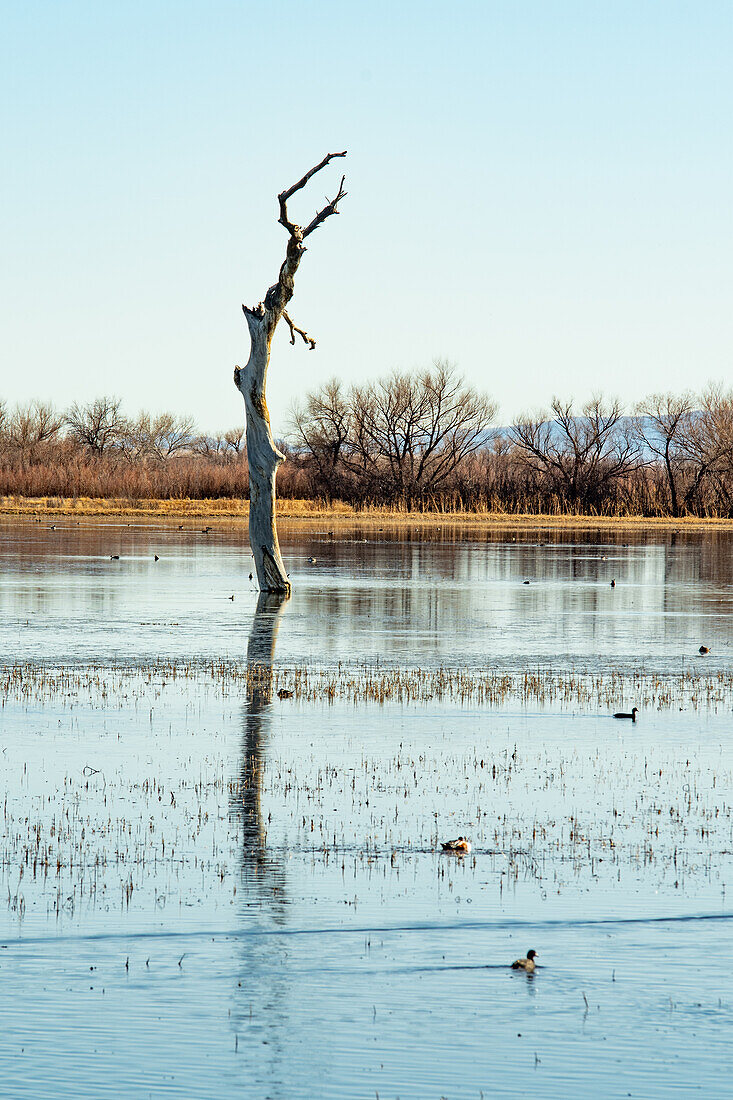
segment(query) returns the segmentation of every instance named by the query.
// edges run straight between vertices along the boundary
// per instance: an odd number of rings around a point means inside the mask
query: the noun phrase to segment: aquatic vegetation
[[[287,604],[248,595],[239,531],[194,520],[152,525],[60,522],[53,534],[29,523],[5,524],[4,657],[0,675],[0,976],[12,993],[0,1015],[8,1053],[1,1067],[14,1095],[36,1097],[35,1081],[56,1081],[60,1048],[75,1096],[98,1096],[98,1073],[123,1097],[172,1089],[182,1096],[302,1095],[305,1066],[309,1093],[334,1097],[450,1095],[458,1056],[467,1096],[537,1073],[535,1092],[564,1098],[568,1079],[552,1067],[580,1066],[577,1093],[605,1096],[599,1080],[619,1081],[616,1054],[622,1048],[629,1088],[647,1072],[652,1049],[668,1093],[703,1080],[713,1096],[727,1073],[722,1038],[731,1016],[728,968],[721,964],[733,853],[733,761],[728,747],[733,678],[725,628],[729,607],[729,557],[725,533],[667,538],[668,569],[649,533],[635,543],[617,531],[601,550],[595,537],[495,529],[466,539],[466,527],[360,528],[349,518],[338,531],[320,521],[299,549],[311,587]],[[531,944],[540,954],[537,976],[512,974],[511,964]],[[459,835],[471,839],[471,853],[444,855],[440,844]],[[155,1064],[129,1064],[155,1032]],[[466,1023],[446,1055],[435,1058],[458,1019]],[[638,707],[637,722],[613,722],[612,713]],[[445,598],[452,582],[465,585],[456,600]],[[608,588],[611,554],[619,587]],[[522,655],[529,635],[538,654]]]
[[[468,725],[461,704],[434,704],[424,713],[392,703],[309,702],[279,719],[279,704],[264,702],[255,685],[241,704],[238,691],[225,695],[204,689],[197,678],[165,687],[152,676],[112,699],[94,688],[57,698],[52,707],[38,699],[6,704],[6,713],[25,733],[4,748],[5,784],[0,845],[0,888],[11,914],[22,920],[30,912],[83,920],[112,911],[157,913],[168,904],[220,909],[250,891],[257,907],[270,905],[272,884],[281,892],[289,880],[302,883],[335,865],[340,875],[327,888],[362,909],[372,910],[386,890],[399,909],[435,883],[444,901],[471,879],[475,895],[495,900],[519,888],[535,897],[592,894],[607,900],[619,886],[648,900],[651,891],[697,897],[723,883],[733,854],[731,812],[722,793],[733,788],[733,764],[718,754],[682,756],[676,744],[639,744],[612,736],[598,744],[588,740],[588,722],[597,730],[601,718],[556,714],[565,725],[560,742],[547,734],[528,740],[529,720],[505,710],[474,712]],[[451,833],[471,836],[471,851],[458,860],[441,860],[441,845]],[[577,723],[584,723],[584,741],[575,745]],[[384,733],[384,713],[399,738]],[[375,875],[383,884],[372,897]]]
[[[204,688],[223,693],[266,688],[282,698],[304,702],[399,703],[427,704],[448,702],[490,707],[511,704],[571,707],[603,711],[632,699],[640,709],[668,710],[682,707],[717,710],[733,705],[733,670],[700,671],[690,667],[674,674],[561,671],[554,668],[510,672],[446,667],[428,668],[363,663],[339,663],[335,667],[301,666],[273,668],[225,659],[191,659],[150,662],[143,667],[127,664],[48,666],[31,662],[0,666],[0,708],[8,701],[46,701],[72,699],[80,692],[88,693],[99,703],[113,707],[153,687],[157,697],[168,687],[195,680]]]

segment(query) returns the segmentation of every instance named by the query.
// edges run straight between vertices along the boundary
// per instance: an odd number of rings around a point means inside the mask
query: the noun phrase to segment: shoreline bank
[[[327,520],[332,524],[372,525],[376,523],[398,527],[403,525],[431,527],[448,525],[531,528],[618,528],[623,527],[667,529],[733,529],[733,519],[704,517],[595,516],[591,515],[488,512],[409,512],[383,508],[357,509],[341,502],[326,506],[316,501],[300,500],[279,500],[278,505],[278,520],[283,523]],[[248,522],[249,501],[232,499],[176,500],[141,500],[41,497],[32,498],[2,497],[0,501],[0,518],[17,518],[69,517],[79,519],[139,518],[144,519],[211,519],[232,522]]]

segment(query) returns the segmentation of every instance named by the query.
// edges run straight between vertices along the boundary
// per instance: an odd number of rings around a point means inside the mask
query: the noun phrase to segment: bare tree
[[[515,446],[522,452],[529,467],[548,482],[550,487],[573,507],[593,505],[612,484],[638,467],[641,461],[640,447],[628,425],[624,425],[622,407],[618,400],[606,400],[598,394],[582,407],[580,415],[575,414],[572,402],[554,398],[551,405],[552,415],[524,416],[510,428],[509,435]]]
[[[306,447],[315,460],[323,481],[332,488],[346,472],[362,487],[362,495],[410,504],[437,492],[453,474],[460,463],[486,444],[487,430],[496,412],[495,404],[466,384],[450,365],[439,362],[431,369],[418,374],[396,373],[365,386],[351,388],[346,395],[335,378],[307,395],[305,406],[296,407],[292,419],[297,441]]]
[[[280,319],[284,318],[290,330],[291,343],[298,334],[312,351],[316,341],[292,322],[285,309],[294,294],[294,278],[305,250],[305,240],[329,217],[338,213],[337,205],[345,195],[343,176],[336,196],[318,211],[307,226],[301,227],[290,219],[287,208],[288,201],[335,158],[346,156],[346,151],[327,155],[295,184],[278,195],[279,222],[288,232],[286,255],[276,283],[268,289],[263,301],[253,308],[242,306],[248,325],[251,343],[250,357],[244,369],[235,368],[233,381],[244,397],[247,425],[246,442],[249,467],[250,493],[249,535],[260,591],[290,592],[290,583],[282,561],[275,523],[275,481],[277,469],[284,457],[274,444],[265,395],[266,377],[274,331]]]
[[[679,396],[668,392],[649,395],[636,406],[638,416],[633,428],[646,449],[663,461],[666,474],[672,515],[677,518],[680,514],[679,493],[679,482],[686,459],[685,444],[689,437],[693,419],[694,399],[688,391]]]
[[[192,452],[196,455],[213,461],[221,459],[226,455],[226,445],[222,435],[199,435],[193,441],[191,445]]]
[[[331,495],[336,491],[339,477],[339,464],[343,450],[349,438],[352,421],[352,412],[349,397],[343,390],[341,381],[333,378],[305,396],[305,404],[296,403],[293,407],[291,417],[291,430],[297,446],[304,447],[315,462],[321,486]]]
[[[102,396],[84,405],[74,403],[64,417],[70,437],[77,443],[87,448],[94,453],[101,455],[107,452],[119,443],[126,428],[126,422],[121,412],[121,399],[114,397]]]
[[[27,458],[36,458],[40,446],[55,441],[64,422],[63,416],[56,411],[51,404],[33,400],[30,404],[16,406],[7,423],[7,435],[9,444]]]
[[[191,448],[195,439],[195,423],[193,417],[178,416],[170,413],[163,413],[156,416],[141,412],[130,427],[129,434],[131,438],[133,451],[138,456],[154,458],[162,462],[174,454]]]
[[[200,435],[193,440],[191,448],[194,453],[208,459],[224,461],[232,461],[245,453],[245,427],[241,426],[229,430],[224,433],[212,436],[206,435]]]
[[[433,369],[414,375],[396,373],[366,388],[353,390],[352,398],[353,439],[350,443],[348,459],[354,469],[365,469],[370,465],[372,474],[383,478],[390,487],[390,496],[408,505],[435,492],[454,471],[460,462],[485,444],[487,430],[496,413],[496,405],[466,384],[449,364],[438,362]]]
[[[226,454],[237,456],[246,454],[246,426],[237,426],[225,432],[223,438]]]
[[[733,503],[733,390],[725,391],[721,385],[710,383],[701,396],[701,407],[690,416],[682,445],[685,457],[689,465],[689,481],[684,500],[685,507],[689,508],[700,495],[705,482],[712,484],[719,502],[718,506],[729,512]]]

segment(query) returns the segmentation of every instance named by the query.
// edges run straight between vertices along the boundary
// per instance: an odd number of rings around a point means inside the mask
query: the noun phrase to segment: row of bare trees
[[[37,401],[18,406],[10,413],[0,401],[0,451],[5,454],[14,452],[30,459],[42,451],[45,445],[67,439],[94,456],[114,455],[132,460],[156,460],[162,462],[177,454],[192,453],[214,458],[235,458],[243,453],[245,432],[244,427],[232,429],[218,436],[205,436],[197,433],[194,418],[165,413],[154,416],[144,411],[132,419],[122,414],[120,398],[100,397],[86,404],[74,403],[66,413],[59,413],[50,404]]]
[[[496,405],[469,386],[446,364],[439,363],[431,370],[415,374],[396,373],[368,385],[346,388],[335,379],[307,394],[305,401],[295,407],[292,420],[293,434],[300,457],[310,468],[319,495],[367,503],[430,507],[482,508],[537,512],[733,515],[733,392],[711,384],[702,394],[651,394],[628,415],[618,400],[595,396],[578,410],[570,400],[553,399],[550,409],[523,415],[506,429],[495,428]]]
[[[312,390],[293,408],[290,437],[278,444],[288,458],[278,477],[280,496],[409,508],[682,516],[686,514],[733,516],[733,391],[710,384],[702,394],[653,394],[627,413],[618,400],[597,396],[578,409],[571,401],[555,399],[548,410],[523,415],[507,428],[496,427],[497,405],[466,383],[447,363],[438,363],[428,370],[411,373],[397,372],[364,385],[348,386],[335,379]],[[0,495],[166,498],[243,497],[249,492],[243,427],[214,436],[199,434],[192,419],[171,414],[124,416],[119,399],[103,397],[60,413],[41,401],[8,409],[0,402]]]
[[[76,403],[62,414],[46,403],[35,401],[10,410],[0,401],[0,493],[4,495],[152,498],[246,496],[248,489],[243,426],[214,437],[197,434],[193,418],[166,413],[152,415],[144,411],[132,419],[123,414],[119,398],[102,396],[86,404]]]

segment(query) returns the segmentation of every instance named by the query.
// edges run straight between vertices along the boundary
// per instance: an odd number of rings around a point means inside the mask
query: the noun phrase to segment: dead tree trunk
[[[290,220],[287,210],[287,201],[333,159],[347,155],[345,151],[328,155],[291,187],[278,196],[280,214],[279,221],[289,233],[285,259],[276,284],[269,288],[263,301],[253,308],[242,306],[248,324],[251,343],[250,357],[244,369],[235,368],[234,380],[245,401],[247,426],[246,437],[250,486],[249,534],[260,591],[289,593],[291,586],[281,558],[275,523],[275,483],[277,468],[285,458],[276,448],[272,436],[265,394],[266,378],[274,332],[280,318],[284,318],[290,330],[290,340],[294,345],[297,332],[312,351],[316,342],[290,320],[286,308],[294,292],[294,277],[305,249],[304,240],[329,217],[338,213],[337,204],[345,196],[343,176],[337,193],[304,229]]]

